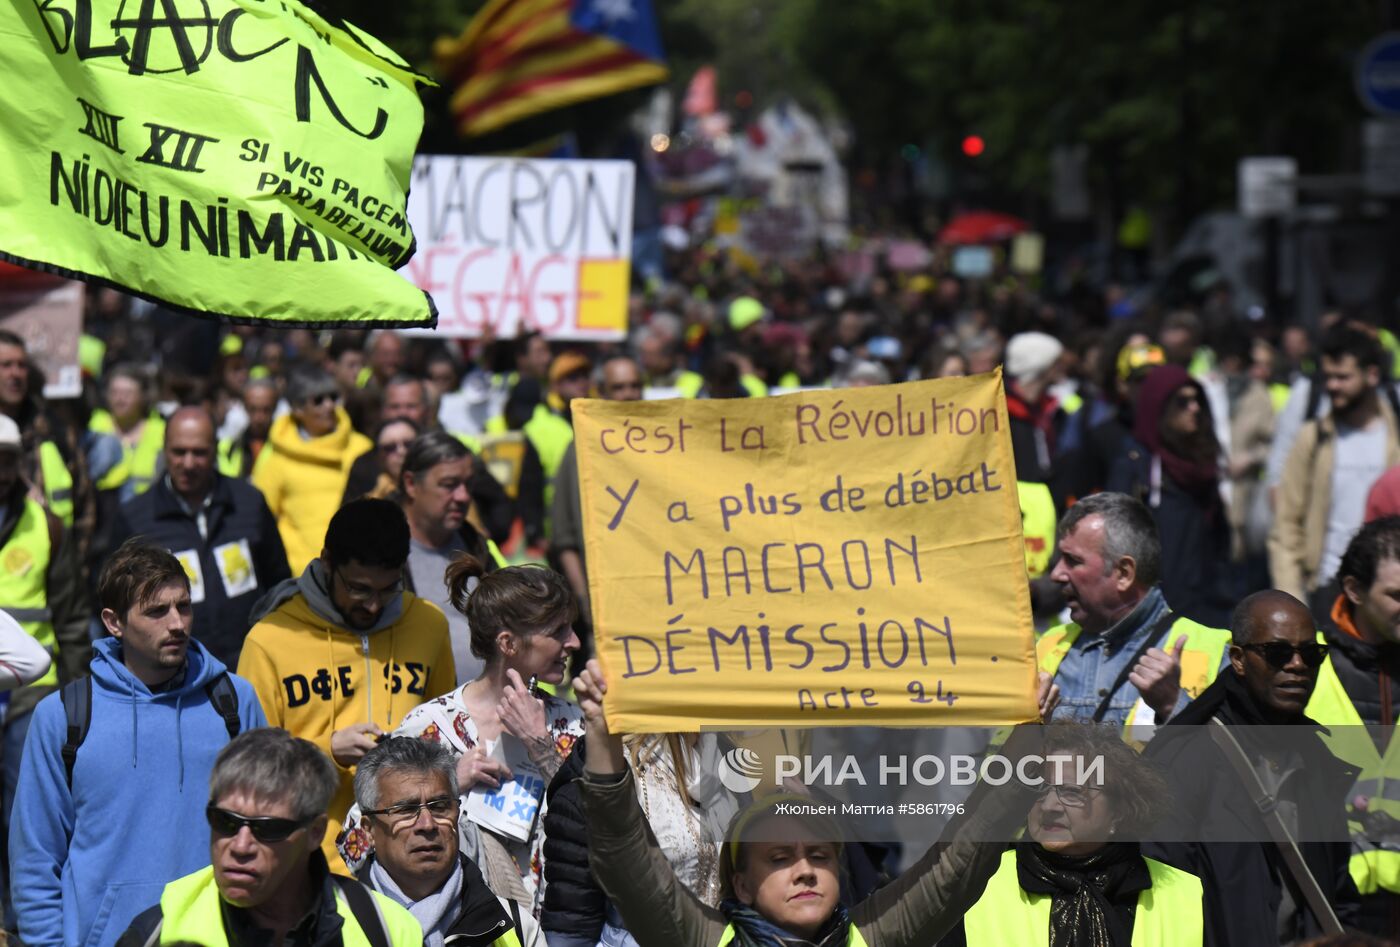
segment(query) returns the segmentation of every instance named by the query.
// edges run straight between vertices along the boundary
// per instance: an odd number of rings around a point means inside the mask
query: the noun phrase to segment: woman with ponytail
[[[572,626],[578,609],[564,577],[538,566],[514,566],[487,574],[482,561],[464,553],[445,572],[452,604],[470,621],[472,653],[485,663],[479,677],[411,711],[393,735],[418,737],[443,744],[457,756],[457,774],[463,802],[459,822],[462,851],[478,865],[495,895],[533,904],[539,876],[542,812],[534,821],[528,838],[513,838],[471,821],[466,800],[473,790],[491,792],[513,777],[498,744],[504,739],[518,741],[540,778],[536,799],[543,805],[543,791],[583,732],[582,712],[574,704],[531,688],[536,683],[560,684],[565,677],[569,657],[580,645]],[[358,871],[371,852],[371,842],[356,810],[352,810],[338,846],[351,871]]]

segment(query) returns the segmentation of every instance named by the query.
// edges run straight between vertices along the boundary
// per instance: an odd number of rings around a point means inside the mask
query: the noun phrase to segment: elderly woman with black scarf
[[[1202,947],[1204,942],[1203,889],[1198,877],[1144,856],[1132,838],[1154,824],[1167,804],[1167,787],[1161,776],[1110,728],[1091,725],[1055,724],[1041,790],[1027,817],[1027,839],[1007,850],[980,900],[966,914],[961,925],[941,942],[942,947],[1145,947]],[[1102,760],[1102,767],[1095,771],[1094,760]]]

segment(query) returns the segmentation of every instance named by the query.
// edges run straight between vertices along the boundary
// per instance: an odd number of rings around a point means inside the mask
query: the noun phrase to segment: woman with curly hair
[[[1140,757],[1112,728],[1088,724],[1051,724],[1042,784],[1027,818],[1026,839],[1006,851],[984,893],[941,947],[989,947],[1010,944],[1052,947],[1128,947],[1132,945],[1202,946],[1204,937],[1203,888],[1199,877],[1143,855],[1136,841],[1158,821],[1169,804],[1167,784],[1152,763]]]
[[[495,895],[533,904],[541,871],[540,858],[542,811],[525,838],[515,838],[471,820],[467,801],[473,790],[490,793],[514,776],[497,749],[502,740],[518,741],[539,776],[535,797],[543,806],[543,791],[583,733],[583,715],[576,705],[548,694],[536,694],[529,684],[563,682],[569,657],[580,645],[572,626],[578,609],[564,577],[543,567],[515,566],[487,574],[481,561],[463,553],[447,568],[446,577],[452,604],[470,623],[472,653],[486,663],[479,677],[410,711],[393,735],[419,737],[446,745],[457,757],[457,774],[462,801],[459,831],[462,851],[477,864]],[[360,870],[373,846],[357,809],[352,809],[337,847],[352,872]]]

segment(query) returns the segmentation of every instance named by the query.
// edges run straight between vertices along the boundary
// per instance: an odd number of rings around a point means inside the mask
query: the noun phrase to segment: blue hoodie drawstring
[[[132,766],[135,770],[138,765],[138,718],[136,692],[133,679],[128,679],[129,691],[129,699],[132,711]]]
[[[183,794],[183,779],[184,771],[182,725],[182,705],[184,692],[182,689],[177,695],[175,707],[176,711],[177,735],[177,760],[179,772],[178,781],[178,791]]]

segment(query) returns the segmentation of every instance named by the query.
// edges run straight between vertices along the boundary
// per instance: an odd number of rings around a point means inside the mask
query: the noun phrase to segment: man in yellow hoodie
[[[292,411],[273,422],[267,441],[252,470],[251,481],[262,493],[278,525],[292,573],[299,574],[316,555],[330,519],[339,505],[354,460],[374,446],[370,440],[353,429],[348,415],[339,404],[339,390],[332,376],[318,368],[298,367],[290,376],[285,394]]]
[[[269,724],[315,743],[333,759],[340,777],[327,814],[331,823],[322,846],[333,871],[349,874],[334,845],[343,820],[353,801],[353,767],[415,707],[456,687],[455,669],[446,619],[437,608],[404,589],[404,569],[409,553],[409,528],[397,504],[379,499],[360,499],[346,505],[332,517],[321,553],[301,574],[274,587],[252,610],[253,627],[246,638],[237,670],[256,690]]]

